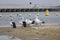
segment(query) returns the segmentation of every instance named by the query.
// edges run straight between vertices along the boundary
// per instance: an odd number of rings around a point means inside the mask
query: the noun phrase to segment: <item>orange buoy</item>
[[[45,16],[49,16],[49,10],[47,8]]]

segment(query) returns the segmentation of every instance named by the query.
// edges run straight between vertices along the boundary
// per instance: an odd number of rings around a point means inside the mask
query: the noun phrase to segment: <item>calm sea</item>
[[[21,25],[19,24],[20,18],[20,17],[16,15],[18,14],[22,14],[23,17],[34,20],[37,13],[39,13],[40,14],[39,19],[45,21],[45,24],[60,24],[60,12],[53,12],[49,12],[50,15],[49,16],[45,16],[45,12],[1,12],[0,13],[2,13],[2,17],[0,17],[0,26],[10,26],[10,19],[9,14],[12,13],[13,14],[12,18],[13,16],[13,20],[17,25]],[[26,14],[32,14],[32,16],[31,17]],[[54,15],[57,13],[58,15],[59,16]]]

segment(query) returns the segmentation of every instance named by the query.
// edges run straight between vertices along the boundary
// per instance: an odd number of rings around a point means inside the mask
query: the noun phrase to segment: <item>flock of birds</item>
[[[41,25],[41,23],[45,23],[45,22],[40,20],[37,15],[34,20],[28,19],[23,18],[25,17],[21,17],[21,20],[19,21],[20,25],[24,26],[24,27],[28,26],[37,25]],[[11,18],[11,22],[13,19],[14,18]],[[9,23],[12,24],[12,23],[13,22]]]

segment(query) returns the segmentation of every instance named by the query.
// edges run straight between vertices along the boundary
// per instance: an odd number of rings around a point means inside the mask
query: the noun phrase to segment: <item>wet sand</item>
[[[23,40],[60,40],[60,25],[43,25],[39,27],[29,27],[23,28],[25,27],[19,27],[15,29],[16,28],[4,27],[0,27],[0,35],[7,35],[20,38]]]

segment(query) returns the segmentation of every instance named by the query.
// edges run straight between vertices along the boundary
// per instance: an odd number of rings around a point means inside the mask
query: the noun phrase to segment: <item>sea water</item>
[[[22,17],[26,18],[24,19],[30,19],[34,20],[36,16],[37,13],[41,14],[40,15],[39,18],[41,21],[45,21],[45,24],[60,24],[60,12],[53,12],[49,12],[50,15],[49,16],[45,16],[45,12],[1,12],[0,13],[2,13],[2,17],[0,17],[0,26],[11,26],[10,23],[10,18],[9,14],[12,13],[14,15],[12,16],[14,23],[15,21],[16,25],[20,25],[19,22],[21,19],[21,17],[17,16],[17,14],[22,14]],[[30,16],[28,16],[28,14],[33,14]],[[57,13],[58,15],[59,16],[54,15]]]

